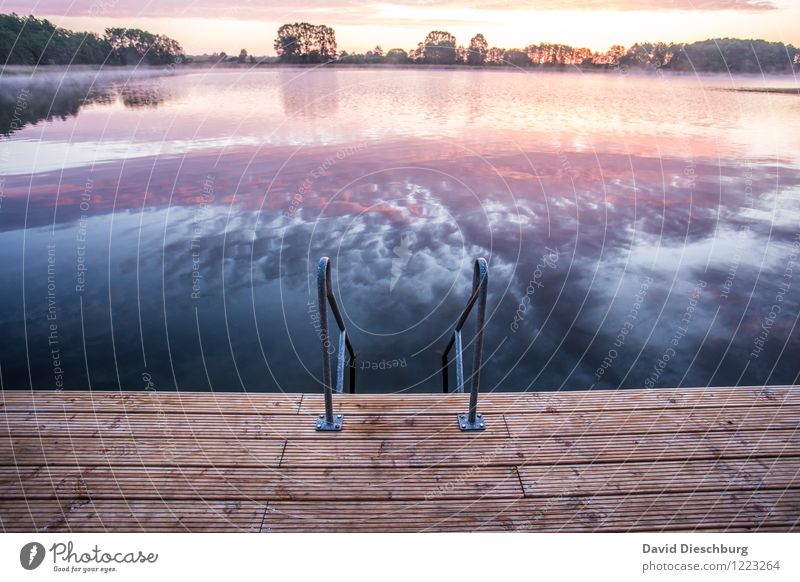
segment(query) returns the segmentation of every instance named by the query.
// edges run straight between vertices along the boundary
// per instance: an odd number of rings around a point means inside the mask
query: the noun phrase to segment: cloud
[[[542,10],[607,11],[611,10],[626,11],[668,11],[672,10],[689,11],[706,11],[739,10],[748,11],[777,9],[776,4],[769,0],[561,0],[557,1],[549,0],[521,0],[517,2],[507,2],[500,0],[489,0],[489,2],[471,3],[476,7],[515,10],[521,9]],[[455,3],[442,1],[440,4],[458,5]],[[439,4],[434,0],[433,4]]]
[[[119,0],[11,0],[3,4],[3,11],[37,15],[83,17],[151,17],[248,18],[274,21],[293,20],[322,21],[333,23],[356,23],[374,19],[382,14],[394,14],[399,10],[411,15],[417,11],[421,17],[432,12],[450,11],[454,13],[494,11],[690,11],[761,11],[778,9],[776,3],[770,0],[558,0],[519,0],[511,2],[503,0],[490,0],[486,1],[468,0],[458,2],[451,0],[414,0],[403,2],[383,2],[372,0],[320,0],[309,2],[265,5],[255,0],[196,0],[190,3],[183,0],[164,0],[141,3]]]

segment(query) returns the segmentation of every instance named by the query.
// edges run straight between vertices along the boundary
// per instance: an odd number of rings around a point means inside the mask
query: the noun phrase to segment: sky
[[[475,33],[482,32],[490,45],[511,48],[542,42],[555,42],[605,51],[613,44],[630,45],[638,41],[687,42],[719,37],[758,38],[800,45],[800,0],[563,0],[558,2],[551,0],[410,0],[327,0],[280,2],[263,0],[0,0],[0,11],[47,17],[56,24],[74,30],[100,32],[111,26],[136,27],[167,35],[179,41],[189,55],[224,51],[232,55],[243,48],[256,55],[272,55],[276,29],[283,23],[301,21],[328,25],[336,30],[339,50],[363,52],[379,45],[385,50],[397,47],[407,50],[415,47],[430,30],[447,30],[457,37],[459,44],[467,45]]]

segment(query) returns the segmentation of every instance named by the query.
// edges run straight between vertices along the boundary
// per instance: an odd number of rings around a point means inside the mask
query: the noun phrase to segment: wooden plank
[[[127,414],[145,413],[181,414],[190,413],[229,414],[297,414],[303,394],[267,393],[187,392],[119,391],[32,391],[28,390],[12,391],[0,391],[0,411],[25,412],[36,410],[42,412],[51,411],[55,412],[67,410],[72,412],[115,413],[123,412]]]
[[[259,532],[267,504],[242,500],[218,501],[194,501],[190,503],[170,500],[129,500],[95,501],[84,499],[71,502],[46,501],[38,500],[34,502],[0,500],[0,530],[7,532],[109,532]]]
[[[293,414],[299,411],[308,414],[319,414],[323,407],[322,394],[212,392],[92,391],[6,390],[0,392],[0,411],[23,412],[32,410],[47,411],[61,411],[67,408],[74,412],[117,413],[161,412],[167,414],[197,413],[252,414]],[[559,412],[578,410],[637,410],[669,408],[773,406],[783,404],[800,405],[800,387],[792,386],[758,387],[600,390],[584,391],[490,392],[480,394],[479,406],[484,414]],[[466,410],[469,395],[447,394],[386,395],[364,394],[334,396],[334,404],[339,412],[361,414],[455,414]]]
[[[566,463],[591,463],[599,460],[613,461],[664,460],[742,458],[753,456],[798,456],[800,449],[798,443],[800,432],[794,430],[754,431],[707,433],[688,433],[637,435],[622,435],[604,439],[594,439],[559,437],[550,440],[534,439],[518,439],[520,449],[531,463],[549,462],[553,464]],[[563,447],[563,453],[558,457],[558,449],[552,450],[554,442]],[[555,453],[550,458],[543,457],[543,453]]]
[[[800,406],[778,406],[752,409],[746,408],[713,408],[649,411],[623,411],[558,413],[537,415],[504,415],[511,437],[536,436],[565,436],[595,434],[615,435],[637,433],[659,433],[756,430],[765,429],[800,429]]]
[[[783,491],[734,492],[718,491],[649,495],[633,495],[590,497],[558,497],[545,500],[527,498],[519,499],[443,500],[410,503],[396,502],[270,502],[265,515],[263,531],[282,532],[335,532],[508,531],[553,532],[558,531],[603,532],[648,531],[682,531],[699,529],[757,528],[766,526],[772,529],[787,530],[797,527],[797,518],[800,513],[800,489]]]
[[[433,438],[416,442],[403,439],[384,439],[365,441],[339,441],[322,438],[288,441],[281,463],[281,467],[314,466],[339,467],[346,466],[401,467],[527,465],[555,465],[562,464],[656,460],[668,461],[672,460],[794,456],[800,455],[800,431],[792,430],[692,433],[603,436],[524,438],[451,439]]]
[[[61,412],[8,412],[0,415],[0,436],[62,436],[66,433],[75,437],[101,436],[105,438],[136,437],[211,439],[230,438],[247,439],[316,437],[315,423],[316,415],[233,415],[187,414],[175,415],[115,413],[99,415],[91,413],[65,411]],[[349,416],[345,418],[345,431],[326,434],[329,439],[404,438],[419,440],[439,436],[465,437],[458,427],[455,417],[376,415],[372,416]],[[487,426],[487,430],[479,434],[466,435],[472,438],[486,438],[490,436],[507,436],[508,432],[502,418]]]
[[[412,471],[393,469],[291,469],[281,470],[254,468],[250,469],[133,467],[0,467],[0,487],[4,499],[129,499],[220,500],[321,499],[371,500],[380,499],[411,500],[429,498],[521,497],[523,493],[517,473],[513,468],[493,467],[480,467],[464,470],[449,467]]]
[[[624,435],[611,441],[598,437],[526,439],[483,438],[475,439],[429,439],[419,442],[403,439],[384,439],[363,441],[331,440],[326,436],[311,440],[293,440],[286,444],[281,467],[409,467],[495,465],[557,464],[654,460],[710,459],[788,456],[800,454],[800,431],[750,431],[733,436],[721,433],[632,436]],[[245,467],[278,466],[285,440],[204,440],[177,439],[164,441],[150,438],[131,439],[23,437],[14,439],[0,438],[0,463],[10,466],[141,465],[174,466]]]
[[[243,442],[236,439],[202,440],[194,441],[189,439],[119,438],[110,439],[86,437],[22,437],[18,438],[0,438],[0,464],[11,466],[94,466],[98,465],[133,466],[232,467],[278,467],[286,442],[282,439],[251,440]]]
[[[578,412],[570,414],[508,415],[487,419],[487,430],[479,434],[460,433],[454,416],[418,415],[350,415],[345,417],[345,431],[328,435],[329,439],[406,438],[418,440],[446,436],[454,438],[486,438],[490,436],[561,436],[597,434],[650,433],[688,431],[776,429],[800,427],[800,406],[784,406],[751,410],[743,408],[664,411],[648,415],[625,412]],[[0,436],[62,436],[67,429],[72,436],[101,436],[109,438],[124,436],[155,436],[159,438],[316,438],[315,417],[307,415],[236,415],[188,414],[175,415],[110,413],[99,415],[91,413],[65,411],[61,412],[21,412],[0,414]]]
[[[795,528],[800,520],[800,389],[777,387],[481,395],[480,405],[488,420],[484,433],[460,433],[454,415],[466,409],[466,395],[336,395],[333,400],[346,415],[343,433],[316,433],[314,416],[323,410],[320,395],[93,393],[0,393],[0,526],[18,531],[101,531],[253,531],[264,527],[274,531],[328,531],[505,530],[551,531],[758,530],[780,531]]]
[[[708,387],[686,388],[601,390],[583,391],[483,392],[479,397],[479,411],[487,415],[508,413],[531,414],[551,412],[669,409],[717,407],[744,407],[771,406],[792,404],[800,406],[800,386],[771,386],[767,387],[742,387],[720,388]],[[465,394],[406,394],[400,395],[345,394],[334,396],[334,406],[337,412],[356,414],[455,414],[467,411],[469,395]],[[323,406],[322,394],[305,394],[300,409],[301,413],[319,413]]]
[[[522,466],[518,468],[526,497],[549,497],[563,495],[610,495],[626,493],[670,493],[718,490],[723,483],[726,491],[745,490],[800,488],[800,457],[787,457],[778,459],[759,459],[696,461],[661,461],[549,466]]]

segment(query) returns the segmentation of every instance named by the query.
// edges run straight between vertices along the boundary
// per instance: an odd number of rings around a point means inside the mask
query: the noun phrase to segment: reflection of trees
[[[99,82],[95,74],[82,76],[36,79],[0,79],[0,135],[10,135],[26,126],[54,119],[64,119],[77,115],[82,107],[92,104],[109,104],[120,98],[125,106],[134,108],[143,107],[158,107],[170,96],[157,82],[147,83],[140,82],[116,84],[105,81]]]
[[[158,85],[147,85],[141,84],[139,85],[125,85],[119,88],[119,95],[124,105],[131,108],[155,108],[162,104],[166,99],[166,93],[162,87]]]
[[[283,72],[280,77],[281,89],[284,111],[285,115],[292,117],[314,118],[334,115],[338,109],[338,83],[336,72],[332,70],[318,71],[313,76],[301,71]]]
[[[4,87],[0,88],[0,133],[7,135],[15,132],[27,125],[34,124],[40,121],[58,118],[64,119],[76,115],[83,105],[98,101],[102,102],[107,99],[106,91],[95,89],[90,90],[88,86],[65,85],[60,87],[56,84],[49,84],[40,86],[24,86]]]

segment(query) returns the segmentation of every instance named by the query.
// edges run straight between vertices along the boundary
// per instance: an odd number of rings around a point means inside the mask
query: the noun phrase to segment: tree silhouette
[[[279,29],[274,43],[274,47],[281,61],[286,62],[319,63],[335,59],[337,55],[337,47],[334,29],[323,25],[315,25],[304,23],[283,24]]]
[[[0,62],[8,64],[46,65],[51,64],[91,64],[102,63],[109,58],[111,48],[105,40],[93,33],[74,32],[57,27],[45,19],[38,19],[32,16],[22,17],[15,14],[5,15],[0,14]]]
[[[104,38],[111,48],[112,59],[118,64],[129,65],[147,64],[154,65],[165,65],[179,62],[183,56],[183,49],[177,41],[163,35],[157,35],[140,29],[120,28],[106,28]]]
[[[483,65],[486,60],[486,57],[488,53],[488,44],[482,33],[477,33],[470,41],[466,62],[471,65]]]
[[[451,33],[444,31],[431,31],[427,36],[423,44],[423,59],[426,64],[454,64],[456,61],[456,38]]]
[[[504,60],[505,50],[501,48],[497,47],[493,47],[488,50],[486,59],[486,63],[494,65],[501,65],[505,64]]]
[[[479,33],[474,36],[467,47],[457,46],[456,39],[449,31],[433,30],[409,53],[396,47],[385,53],[379,45],[366,54],[348,54],[343,51],[338,60],[343,63],[362,64],[376,63],[455,64],[527,67],[558,67],[573,66],[600,69],[621,67],[681,71],[743,73],[772,73],[800,71],[800,50],[790,44],[760,40],[747,40],[726,38],[679,44],[640,42],[627,49],[621,45],[615,45],[605,52],[593,52],[587,48],[551,43],[530,44],[524,49],[489,48],[485,37]],[[75,32],[57,27],[48,20],[0,13],[0,61],[10,65],[91,64],[116,65],[171,65],[185,60],[184,52],[178,41],[140,29],[119,27],[108,28],[102,37],[92,33]],[[337,60],[336,32],[328,26],[296,22],[281,25],[273,45],[282,63],[317,63]],[[243,48],[237,57],[229,57],[224,53],[214,53],[211,62],[256,62]]]
[[[514,67],[524,67],[530,65],[531,61],[526,51],[515,49],[505,50],[503,58],[504,61]]]
[[[398,48],[393,48],[388,51],[385,56],[385,61],[395,64],[399,64],[408,62],[409,57],[405,50]]]
[[[715,71],[737,73],[764,73],[789,72],[793,70],[793,65],[800,64],[800,51],[792,45],[776,42],[769,42],[762,40],[746,40],[723,38],[725,39],[712,39],[674,47],[668,47],[673,56],[666,64],[667,69],[682,71]]]

